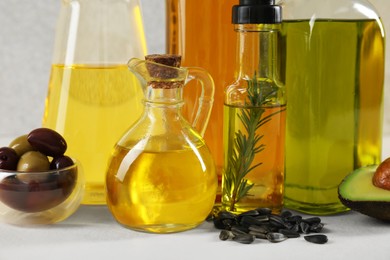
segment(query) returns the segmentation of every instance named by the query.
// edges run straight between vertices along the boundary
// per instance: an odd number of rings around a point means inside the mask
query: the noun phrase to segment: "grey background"
[[[0,119],[0,136],[12,136],[28,132],[32,129],[41,126],[41,120],[44,109],[44,102],[47,91],[54,41],[56,23],[60,8],[60,0],[0,0],[0,106],[1,110]],[[141,0],[146,37],[149,53],[165,53],[165,0]],[[386,30],[390,36],[390,0],[372,0],[384,22]],[[390,134],[390,111],[389,81],[390,69],[387,64],[386,76],[385,118],[384,130],[386,134]],[[389,65],[389,57],[385,62]]]
[[[44,109],[44,103],[47,91],[53,53],[56,24],[60,9],[61,0],[0,0],[0,106],[1,110],[0,119],[0,136],[4,136],[28,133],[32,129],[41,126],[41,120]],[[141,0],[142,10],[143,10],[145,31],[147,39],[149,53],[165,53],[165,0]]]

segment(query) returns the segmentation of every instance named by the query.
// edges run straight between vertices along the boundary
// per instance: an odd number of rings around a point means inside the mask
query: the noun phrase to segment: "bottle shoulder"
[[[244,106],[248,106],[248,104],[255,106],[260,106],[264,103],[276,104],[280,105],[285,104],[285,90],[284,85],[277,81],[272,79],[263,78],[259,78],[255,79],[247,77],[248,78],[240,78],[235,81],[231,84],[226,87],[225,92],[225,99],[224,101],[226,105]]]
[[[283,9],[283,20],[310,19],[372,19],[376,20],[379,18],[379,14],[373,5],[369,2],[365,0],[326,0],[322,1],[314,0],[282,0],[277,4],[281,4]]]
[[[142,150],[153,151],[178,150],[186,149],[189,147],[200,147],[205,145],[205,141],[199,133],[183,118],[176,120],[167,120],[165,124],[157,124],[147,117],[141,119],[131,127],[128,130],[117,143],[117,145],[128,148],[137,147]]]

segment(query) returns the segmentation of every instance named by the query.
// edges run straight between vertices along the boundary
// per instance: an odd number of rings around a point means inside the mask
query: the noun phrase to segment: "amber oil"
[[[223,148],[223,118],[224,90],[227,85],[234,80],[235,62],[232,56],[236,50],[236,35],[233,29],[230,15],[232,6],[239,2],[236,0],[166,0],[167,8],[167,49],[168,53],[182,54],[182,62],[183,66],[197,66],[206,69],[212,76],[215,83],[215,88],[214,103],[208,126],[205,133],[204,138],[213,156],[216,165],[219,183],[216,201],[216,205],[219,206],[221,201],[221,179],[223,168],[224,155]],[[201,87],[192,85],[184,90],[184,98],[186,103],[183,108],[183,113],[189,121],[193,121],[196,109],[197,97],[201,91]],[[190,81],[189,85],[194,84]]]

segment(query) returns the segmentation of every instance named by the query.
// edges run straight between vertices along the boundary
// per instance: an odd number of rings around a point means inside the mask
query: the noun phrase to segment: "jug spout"
[[[181,55],[149,55],[143,60],[135,58],[131,59],[128,63],[129,70],[136,75],[144,90],[145,98],[146,102],[162,102],[166,103],[173,102],[183,102],[182,94],[182,90],[185,84],[192,80],[196,80],[201,83],[202,91],[199,98],[198,110],[191,125],[203,136],[207,126],[213,104],[214,88],[214,83],[209,73],[203,69],[199,68],[186,68],[180,67],[181,59]]]

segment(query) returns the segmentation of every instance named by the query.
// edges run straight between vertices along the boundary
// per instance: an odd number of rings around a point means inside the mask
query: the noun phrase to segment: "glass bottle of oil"
[[[284,183],[284,151],[286,107],[285,90],[279,79],[279,44],[281,21],[281,8],[271,0],[241,0],[239,5],[234,6],[232,18],[238,38],[237,59],[237,79],[226,88],[224,108],[224,148],[225,154],[224,171],[222,179],[222,209],[229,211],[241,212],[260,207],[269,207],[276,213],[280,211],[283,205]]]
[[[142,116],[117,143],[113,151],[106,177],[107,191],[107,204],[112,214],[119,223],[132,229],[157,233],[170,233],[190,229],[204,221],[213,208],[217,187],[217,176],[215,172],[215,165],[211,154],[202,137],[208,122],[212,105],[214,90],[213,80],[207,72],[198,68],[180,68],[180,55],[148,55],[145,60],[133,59],[129,62],[129,67],[141,80],[145,95],[144,102],[145,110]],[[192,79],[198,80],[204,89],[199,99],[197,115],[192,124],[188,123],[181,114],[181,108],[184,104],[182,95],[184,83]]]
[[[140,8],[138,0],[76,0],[68,1],[62,0],[60,14],[57,26],[53,61],[43,121],[43,126],[58,130],[66,139],[69,146],[69,152],[79,160],[84,168],[86,183],[83,204],[105,204],[105,172],[112,147],[125,131],[130,123],[138,119],[142,112],[143,108],[140,102],[143,96],[140,86],[134,75],[128,71],[127,62],[130,57],[142,57],[147,53]]]
[[[167,20],[167,52],[182,55],[182,62],[183,66],[197,66],[206,69],[214,79],[215,85],[214,105],[210,117],[210,121],[206,130],[204,138],[212,153],[216,166],[219,181],[219,185],[216,200],[216,205],[219,205],[221,201],[221,178],[223,166],[223,115],[224,89],[228,84],[234,80],[234,69],[235,71],[234,59],[231,59],[231,54],[236,52],[236,36],[231,23],[231,10],[238,0],[166,0]],[[190,91],[184,90],[184,98],[186,103],[183,107],[183,115],[191,121],[194,117],[195,106],[197,102],[194,93],[199,93],[202,89],[198,86],[191,86]]]
[[[288,112],[286,128],[286,178],[285,205],[290,208],[312,214],[331,214],[347,210],[338,200],[338,186],[344,177],[353,170],[362,166],[379,163],[381,159],[383,89],[384,79],[384,30],[380,18],[371,4],[364,0],[328,0],[324,1],[308,0],[304,1],[286,0],[281,2],[284,12],[284,20],[282,26],[282,41],[285,51],[282,58],[286,65],[283,72],[288,101],[287,108]]]

